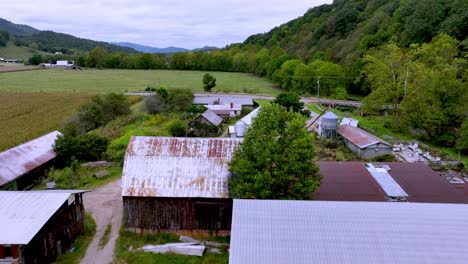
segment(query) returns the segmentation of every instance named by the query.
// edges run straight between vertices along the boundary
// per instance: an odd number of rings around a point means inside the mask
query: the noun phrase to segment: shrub
[[[144,102],[142,106],[142,111],[147,113],[154,114],[165,112],[169,109],[168,105],[162,101],[162,99],[158,96],[147,96],[144,98]]]
[[[99,136],[95,134],[85,134],[76,137],[66,136],[59,136],[55,142],[54,146],[54,150],[57,154],[58,165],[68,165],[76,159],[80,161],[93,161],[101,159],[104,153],[105,153],[110,142],[109,139]]]
[[[209,92],[211,92],[212,88],[214,88],[216,85],[216,78],[211,75],[207,73],[203,77],[203,83],[204,91]]]
[[[183,122],[179,120],[172,120],[167,126],[169,132],[172,136],[179,137],[185,136],[188,128],[186,124]]]

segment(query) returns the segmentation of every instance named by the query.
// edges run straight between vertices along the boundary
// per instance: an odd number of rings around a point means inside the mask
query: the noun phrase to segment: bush
[[[76,137],[66,136],[59,136],[55,142],[54,146],[54,150],[57,154],[57,160],[59,166],[68,165],[72,163],[75,159],[81,161],[93,161],[101,159],[104,153],[105,153],[110,142],[109,139],[99,136],[95,134],[85,134]]]
[[[193,100],[193,92],[188,89],[174,89],[169,92],[168,99],[168,104],[171,111],[183,111],[183,112],[187,111],[192,104]]]
[[[204,91],[209,92],[211,92],[212,88],[214,88],[216,85],[216,78],[211,75],[207,73],[203,77],[203,83]]]
[[[183,122],[179,120],[172,120],[167,126],[169,132],[172,136],[179,137],[185,136],[188,128],[186,124]]]
[[[169,109],[168,105],[162,101],[162,99],[158,96],[147,96],[144,98],[144,102],[142,106],[142,111],[147,113],[154,114],[165,112]]]

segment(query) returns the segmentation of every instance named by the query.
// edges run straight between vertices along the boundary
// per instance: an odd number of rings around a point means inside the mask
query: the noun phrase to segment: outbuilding
[[[58,136],[62,135],[59,131],[55,131],[0,153],[0,190],[19,190],[30,189],[35,181],[44,175],[44,170],[51,166],[56,156],[53,147]]]
[[[193,104],[202,105],[231,105],[229,104],[241,105],[241,107],[246,107],[253,108],[254,104],[253,100],[251,96],[238,96],[220,95],[198,94],[196,94],[193,100]]]
[[[231,138],[232,137],[234,133],[236,137],[244,137],[246,133],[251,126],[255,117],[256,117],[259,112],[261,107],[258,107],[242,118],[235,124],[234,128],[229,130],[231,134]]]
[[[47,191],[0,191],[0,263],[18,264],[25,263],[49,263],[53,262],[63,253],[69,249],[76,238],[84,232],[84,209],[82,201],[82,193],[86,191],[75,190],[71,191],[65,190],[51,190]]]
[[[331,264],[354,263],[441,263],[466,264],[466,247],[468,240],[468,205],[450,204],[398,203],[374,202],[338,202],[271,200],[236,200],[234,204],[229,256],[229,264],[288,263],[304,264],[313,263],[326,263]]]
[[[212,105],[206,105],[205,107],[212,111],[218,115],[224,118],[230,118],[235,117],[241,114],[242,108],[243,107],[239,104],[235,104],[231,103],[232,104]]]
[[[339,135],[342,137],[346,146],[361,159],[371,159],[380,156],[387,155],[391,155],[393,150],[393,146],[389,143],[365,131],[360,128],[356,127],[347,124],[338,126],[337,133]]]
[[[227,231],[231,229],[232,201],[229,197],[229,190],[228,186],[229,178],[228,164],[241,140],[230,138],[184,138],[162,137],[144,137],[136,136],[131,138],[126,152],[123,170],[122,182],[123,210],[123,224],[126,229],[132,231],[157,232],[166,230],[203,231]]]
[[[192,121],[189,124],[191,132],[194,136],[216,136],[220,132],[219,128],[223,122],[223,119],[214,112],[208,109],[203,113],[198,116]]]

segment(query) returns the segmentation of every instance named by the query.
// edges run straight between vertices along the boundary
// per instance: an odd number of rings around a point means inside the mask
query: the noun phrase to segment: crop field
[[[90,94],[82,93],[0,93],[0,122],[1,126],[0,135],[0,151],[4,150],[40,136],[60,128],[63,121],[73,113],[78,106],[91,96]]]
[[[243,73],[192,71],[152,70],[108,70],[86,69],[74,71],[72,70],[51,70],[5,73],[0,74],[0,92],[76,92],[99,93],[134,91],[141,91],[150,86],[155,87],[160,86],[164,86],[168,88],[186,88],[194,91],[203,91],[202,78],[205,73],[211,73],[217,80],[217,85],[212,92],[235,92],[268,94],[275,95],[279,93],[279,90],[275,89],[273,84],[266,79]]]

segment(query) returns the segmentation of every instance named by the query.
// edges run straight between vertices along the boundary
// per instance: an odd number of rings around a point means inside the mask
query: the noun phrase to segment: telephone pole
[[[320,80],[321,76],[318,76],[317,85],[317,98],[319,98],[320,84]]]

